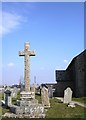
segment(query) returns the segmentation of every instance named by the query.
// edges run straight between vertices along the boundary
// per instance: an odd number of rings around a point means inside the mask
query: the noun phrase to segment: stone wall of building
[[[61,80],[61,81],[64,80],[65,80],[65,72],[66,74],[65,70],[56,70],[56,80],[57,82]]]
[[[55,90],[55,96],[62,97],[64,96],[64,91],[67,87],[70,87],[73,90],[73,84],[72,81],[66,81],[67,82],[63,81],[63,82],[58,82]],[[73,93],[74,94],[74,93]],[[73,96],[74,96],[74,95]]]
[[[84,87],[86,83],[85,81],[86,77],[86,50],[84,51],[74,58],[73,59],[65,71],[61,70],[63,71],[56,70],[56,79],[57,83],[56,92],[57,96],[63,96],[63,91],[64,91],[66,87],[71,87],[72,91],[73,89],[73,94],[75,97],[79,97],[86,96],[86,87]]]
[[[85,86],[85,78],[84,74],[86,74],[85,66],[86,62],[86,52],[83,52],[83,53],[79,55],[76,59],[75,64],[75,74],[76,72],[75,77],[76,77],[75,80],[76,78],[75,83],[75,88],[76,92],[74,93],[76,93],[76,97],[80,96],[83,97],[81,96],[86,96],[86,92],[83,91],[86,89]]]

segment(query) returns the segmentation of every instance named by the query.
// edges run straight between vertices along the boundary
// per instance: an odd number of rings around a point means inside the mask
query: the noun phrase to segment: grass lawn
[[[9,109],[5,108],[2,108],[2,114],[3,116],[6,112],[10,112]]]
[[[67,105],[60,102],[60,100],[58,100],[55,98],[51,99],[50,100],[51,106],[46,113],[46,118],[84,118],[84,108],[79,106],[78,105],[74,108],[67,107]]]
[[[81,107],[77,105],[75,108],[71,108],[66,106],[68,105],[61,103],[61,101],[55,98],[53,98],[51,99],[50,100],[51,107],[47,109],[46,114],[46,118],[44,119],[49,118],[84,118],[84,110],[86,110],[86,108]],[[10,111],[9,110],[9,109],[4,108],[0,107],[0,117],[2,112],[2,114],[3,114]],[[16,99],[12,99],[12,103],[15,104],[17,99],[21,98],[20,97],[20,95],[18,92],[18,95]],[[41,96],[40,95],[36,95],[35,98],[38,99],[38,102],[41,103]],[[78,101],[82,101],[83,103],[83,99],[81,99],[77,98],[77,99]],[[72,99],[75,100],[76,98]]]
[[[82,107],[78,106],[78,105],[74,108],[67,107],[67,105],[62,103],[61,101],[55,98],[51,99],[50,100],[51,107],[49,109],[48,108],[46,114],[46,118],[84,118],[85,116],[84,117],[84,112],[86,109],[85,109]],[[41,96],[40,95],[36,95],[36,100],[37,98],[40,104],[41,102]]]
[[[35,99],[39,100],[38,101],[38,103],[41,103],[41,96],[39,95],[35,95]]]
[[[0,105],[0,117],[1,119],[2,111],[2,107]]]
[[[72,98],[73,102],[74,101],[80,102],[86,104],[86,97],[81,97],[79,98]]]
[[[0,101],[2,98],[2,94],[0,92]]]

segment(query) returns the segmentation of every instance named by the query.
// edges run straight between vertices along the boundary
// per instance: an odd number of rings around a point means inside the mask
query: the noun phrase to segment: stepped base
[[[21,100],[27,100],[34,99],[35,98],[34,93],[34,92],[29,91],[31,92],[22,91],[20,94],[21,98],[20,96]]]
[[[14,105],[11,106],[10,109],[12,113],[16,114],[18,118],[44,118],[45,116],[44,106],[42,104],[38,104],[38,99],[37,101],[34,97],[34,92],[26,92],[24,91],[20,93],[21,97],[21,100],[17,100],[17,105],[16,106]]]

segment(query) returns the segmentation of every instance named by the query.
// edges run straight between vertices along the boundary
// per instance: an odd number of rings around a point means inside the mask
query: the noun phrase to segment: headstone
[[[11,98],[17,98],[18,90],[15,86],[12,90],[11,96],[13,97]]]
[[[72,92],[71,88],[68,87],[64,92],[64,98],[63,103],[70,103],[72,99]]]
[[[34,99],[35,97],[35,84],[33,84],[31,88],[31,90],[34,94]]]
[[[10,90],[6,90],[5,93],[5,104],[7,107],[11,105],[12,104],[11,101],[12,103],[11,96],[11,91]]]
[[[24,81],[22,76],[21,75],[19,84],[20,92],[24,91]]]
[[[12,89],[8,86],[7,85],[4,89],[4,102],[6,97],[5,91],[9,90],[10,92],[11,90]]]
[[[41,95],[42,103],[45,108],[50,107],[49,97],[48,93],[48,89],[47,88],[43,86],[41,89]]]
[[[52,98],[53,96],[53,92],[52,85],[48,87],[49,94],[49,98]]]

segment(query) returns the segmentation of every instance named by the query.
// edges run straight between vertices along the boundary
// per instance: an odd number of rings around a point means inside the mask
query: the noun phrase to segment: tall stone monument
[[[17,105],[12,105],[10,108],[11,112],[15,113],[16,114],[18,118],[44,118],[45,116],[44,106],[43,105],[38,103],[38,99],[37,101],[34,96],[35,92],[34,94],[35,91],[30,91],[30,56],[35,56],[35,55],[34,51],[30,51],[30,45],[29,43],[25,43],[25,47],[24,51],[19,51],[19,56],[24,56],[24,60],[25,64],[24,73],[25,86],[25,90],[20,93],[21,97],[21,100],[17,100]]]
[[[19,94],[21,94],[21,99],[30,99],[34,98],[34,94],[31,90],[30,92],[30,56],[35,56],[35,52],[34,51],[30,51],[30,43],[26,42],[25,45],[24,51],[19,51],[19,56],[24,56],[24,62],[25,66],[24,69],[24,73],[25,87],[25,91],[23,91]]]
[[[26,42],[25,45],[24,51],[19,51],[19,56],[24,56],[24,62],[25,64],[24,73],[25,87],[25,91],[28,92],[30,91],[30,56],[35,56],[35,52],[34,51],[30,51],[30,43]]]

